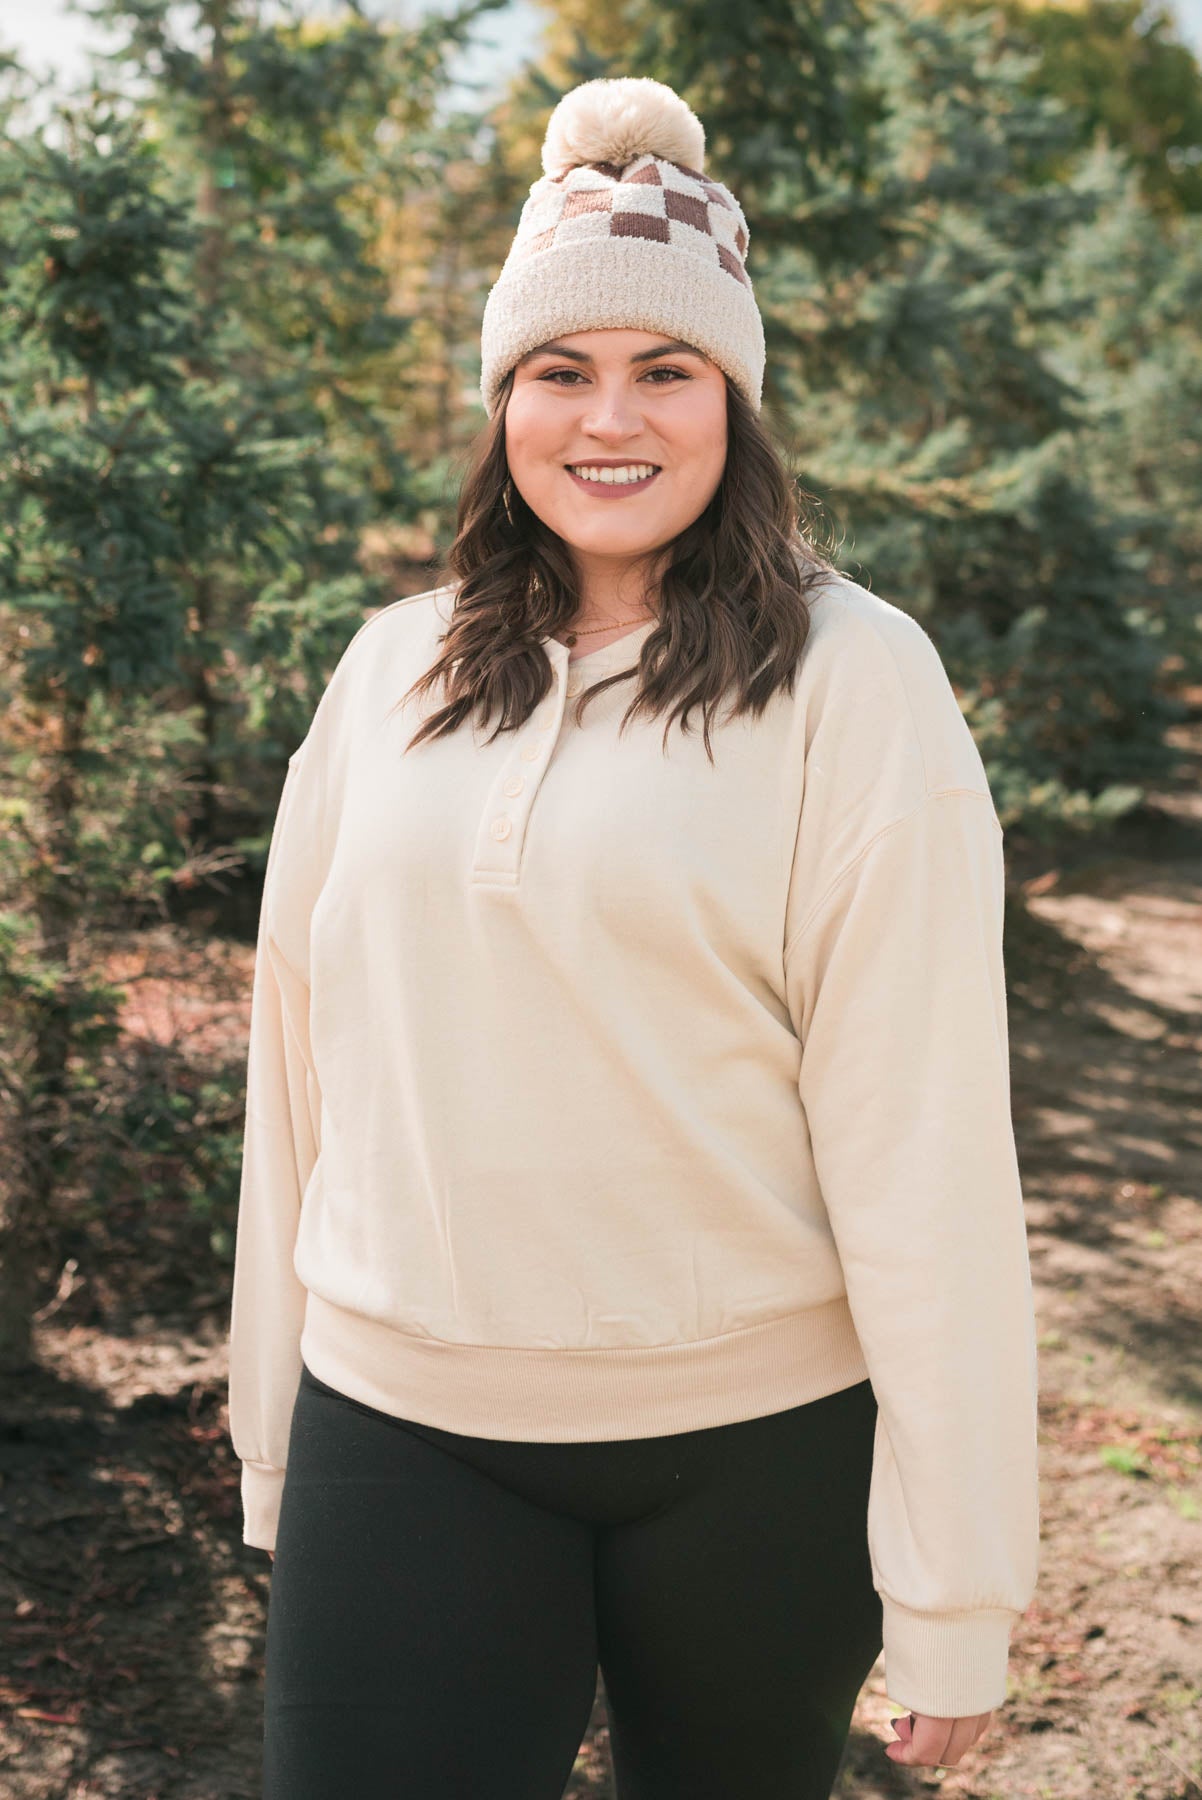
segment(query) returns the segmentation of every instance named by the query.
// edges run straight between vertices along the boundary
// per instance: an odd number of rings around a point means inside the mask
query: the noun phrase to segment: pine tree
[[[363,539],[378,520],[410,522],[427,500],[398,420],[394,396],[415,314],[393,308],[388,272],[379,253],[381,210],[389,193],[420,173],[448,58],[477,16],[501,0],[473,0],[459,12],[403,30],[349,11],[337,20],[309,21],[293,6],[287,17],[255,0],[197,0],[187,21],[172,0],[99,0],[94,15],[127,36],[108,62],[115,96],[148,112],[177,196],[194,206],[199,238],[188,269],[204,351],[190,371],[210,400],[210,417],[193,449],[198,551],[191,580],[195,628],[190,660],[191,691],[203,725],[202,836],[216,841],[222,768],[249,771],[242,740],[271,752],[295,747],[332,665],[367,611],[388,599],[383,570],[367,565]],[[235,420],[244,462],[289,475],[286,505],[211,485],[208,435]]]
[[[178,841],[176,776],[163,766],[181,725],[152,702],[174,679],[185,638],[187,597],[179,575],[193,549],[184,502],[179,421],[188,413],[182,362],[196,349],[186,300],[171,271],[190,246],[188,218],[159,188],[154,154],[133,128],[99,107],[66,118],[65,143],[9,133],[0,149],[0,635],[9,679],[2,740],[4,832],[0,838],[0,983],[5,1021],[3,1094],[10,1145],[0,1273],[0,1358],[8,1367],[28,1360],[30,1315],[38,1274],[53,1239],[57,1201],[81,1180],[82,1144],[96,1136],[96,1065],[115,1036],[118,994],[92,960],[96,937],[116,913],[152,906]]]
[[[1180,685],[1202,683],[1202,444],[1198,429],[1202,403],[1202,218],[1190,212],[1165,218],[1147,209],[1141,175],[1116,149],[1100,142],[1091,152],[1081,179],[1094,180],[1103,199],[1089,227],[1073,230],[1049,279],[1050,289],[1091,296],[1089,311],[1076,328],[1057,335],[1054,357],[1085,398],[1088,426],[1082,446],[1090,485],[1129,520],[1129,545],[1145,572],[1139,604],[1147,626],[1163,644],[1166,663]]]
[[[1181,39],[1178,19],[1165,0],[1079,0],[1068,6],[1061,0],[925,0],[939,11],[999,11],[1013,37],[1030,44],[1038,53],[1027,79],[1030,91],[1061,99],[1071,110],[1077,128],[1074,148],[1089,148],[1101,139],[1127,154],[1137,174],[1140,192],[1158,217],[1202,211],[1202,68],[1193,49]],[[1047,170],[1050,180],[1063,172],[1056,164]]]

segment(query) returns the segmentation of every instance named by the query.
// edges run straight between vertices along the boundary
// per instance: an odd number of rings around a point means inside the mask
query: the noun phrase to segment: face
[[[505,421],[506,453],[513,484],[534,513],[566,543],[585,585],[604,589],[610,576],[633,565],[650,566],[656,554],[706,509],[721,479],[727,447],[725,374],[699,351],[682,348],[667,334],[629,329],[603,329],[559,335],[516,365]],[[628,486],[579,478],[568,465],[623,467],[654,464],[655,474]]]

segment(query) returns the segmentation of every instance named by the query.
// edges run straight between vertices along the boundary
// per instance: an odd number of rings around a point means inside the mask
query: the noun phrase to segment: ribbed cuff
[[[270,1465],[244,1461],[242,1465],[241,1492],[244,1517],[243,1543],[270,1551],[275,1549],[277,1528],[283,1489],[285,1471]]]
[[[934,1717],[959,1718],[983,1714],[1005,1703],[1010,1637],[1017,1614],[1012,1608],[934,1613],[914,1611],[882,1596],[886,1697],[908,1710]]]

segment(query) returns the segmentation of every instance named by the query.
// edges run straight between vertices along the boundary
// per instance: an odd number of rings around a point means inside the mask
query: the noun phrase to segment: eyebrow
[[[672,353],[693,355],[702,360],[708,360],[701,351],[681,340],[673,339],[669,343],[632,354],[629,360],[633,365]],[[519,369],[539,355],[550,354],[560,355],[582,363],[593,361],[589,354],[556,342],[550,342],[529,351],[515,364]]]

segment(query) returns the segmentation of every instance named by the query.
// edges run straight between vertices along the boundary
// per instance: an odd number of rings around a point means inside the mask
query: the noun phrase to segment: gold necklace
[[[646,616],[642,619],[638,619],[612,622],[611,624],[566,633],[565,640],[567,647],[574,647],[579,637],[586,635],[594,635],[598,633],[615,629],[622,625],[629,624],[637,624],[645,621]]]

